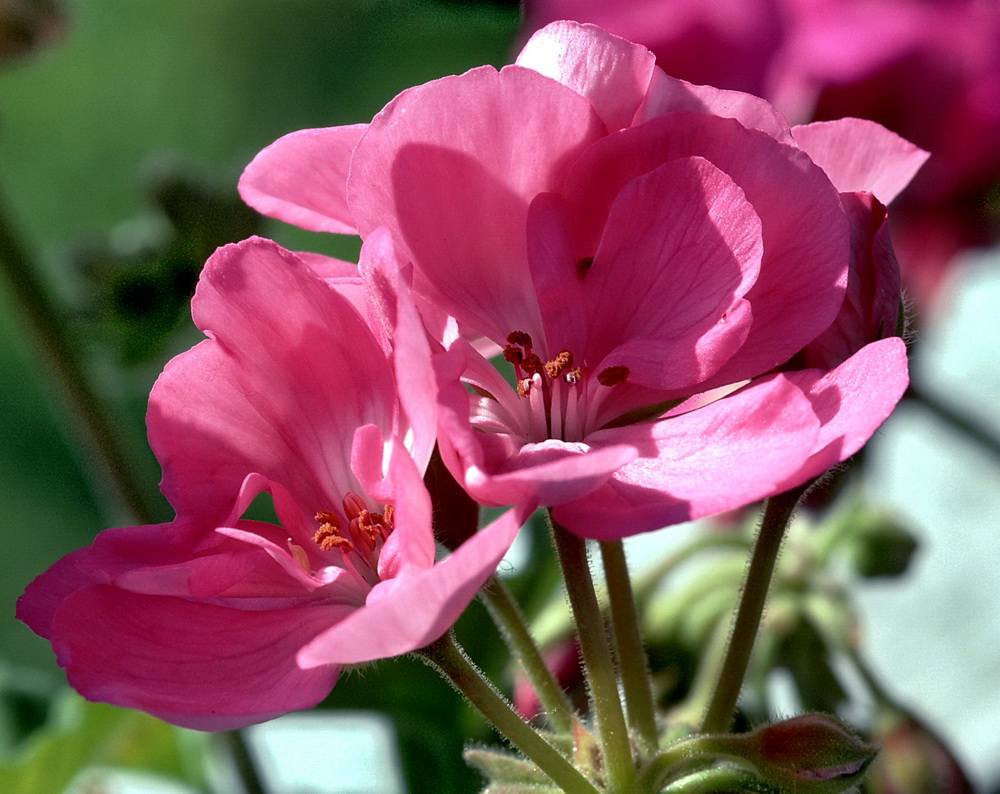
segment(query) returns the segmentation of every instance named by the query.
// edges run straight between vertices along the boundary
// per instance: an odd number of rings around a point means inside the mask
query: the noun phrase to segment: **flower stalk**
[[[557,733],[571,733],[573,726],[573,709],[566,694],[547,665],[525,621],[520,608],[506,584],[495,575],[486,584],[480,594],[481,599],[504,638],[512,654],[519,662],[537,692],[547,719]]]
[[[599,790],[552,745],[521,718],[513,708],[472,663],[451,632],[415,653],[419,657],[436,669],[481,712],[497,731],[541,769],[567,794],[599,794]]]
[[[644,756],[655,752],[658,744],[658,732],[655,714],[655,709],[648,671],[648,663],[639,625],[635,599],[622,541],[604,541],[600,545],[611,609],[614,638],[621,673],[629,723],[637,738]]]
[[[811,483],[807,483],[773,497],[766,502],[763,518],[754,544],[746,579],[737,610],[732,634],[726,650],[718,680],[701,727],[701,734],[726,733],[730,728],[753,648],[781,544],[794,508]]]
[[[603,753],[609,793],[616,794],[631,792],[635,773],[630,741],[618,689],[617,677],[600,606],[595,591],[587,557],[585,541],[567,530],[554,521],[549,513],[553,537],[575,620],[601,746]]]

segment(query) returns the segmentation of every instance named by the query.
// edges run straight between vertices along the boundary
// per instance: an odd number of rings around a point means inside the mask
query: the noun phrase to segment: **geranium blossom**
[[[666,77],[649,51],[587,24],[551,24],[530,40],[515,64],[498,72],[487,66],[411,89],[396,97],[368,126],[294,132],[262,152],[243,175],[241,193],[256,208],[294,223],[332,231],[389,229],[418,294],[455,320],[439,337],[448,351],[435,359],[440,389],[439,441],[445,460],[471,494],[486,505],[538,502],[555,507],[555,518],[582,536],[619,537],[735,507],[808,480],[857,450],[892,410],[907,383],[904,343],[896,337],[867,344],[840,365],[787,374],[775,371],[834,323],[842,307],[851,256],[851,229],[839,191],[871,191],[886,203],[907,183],[926,155],[876,124],[853,121],[792,130],[767,103],[748,95],[694,86]],[[481,334],[503,349],[505,361],[498,371],[466,341]]]
[[[434,399],[424,332],[411,305],[395,297],[396,268],[388,238],[374,234],[361,256],[377,337],[352,305],[297,257],[266,240],[255,239],[221,249],[207,262],[193,305],[194,319],[210,338],[170,362],[151,393],[148,421],[150,441],[164,469],[162,488],[178,515],[168,524],[105,530],[90,547],[69,554],[31,584],[18,605],[18,616],[52,645],[73,686],[88,698],[140,709],[182,726],[213,730],[241,726],[318,703],[332,688],[341,666],[406,653],[436,639],[450,626],[493,570],[512,540],[521,516],[510,512],[436,564],[430,500],[421,478],[435,440]],[[269,492],[279,524],[243,518],[253,499]]]

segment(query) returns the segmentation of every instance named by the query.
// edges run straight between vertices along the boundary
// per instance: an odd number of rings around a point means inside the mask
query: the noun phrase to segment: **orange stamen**
[[[573,360],[573,356],[571,352],[567,350],[563,350],[555,358],[544,365],[546,373],[553,379],[557,378],[562,371],[566,368],[572,366]]]

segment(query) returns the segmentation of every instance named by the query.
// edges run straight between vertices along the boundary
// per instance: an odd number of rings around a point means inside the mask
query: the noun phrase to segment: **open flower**
[[[533,36],[512,67],[474,69],[399,94],[369,125],[292,133],[259,154],[240,180],[243,197],[263,212],[310,228],[367,235],[384,226],[391,232],[401,261],[411,263],[413,290],[455,320],[438,335],[448,351],[434,360],[440,387],[439,440],[446,463],[475,499],[493,505],[535,502],[555,507],[555,518],[580,535],[603,538],[620,537],[739,506],[808,480],[857,450],[889,414],[907,384],[905,347],[898,337],[865,344],[841,364],[786,374],[777,370],[833,324],[842,308],[851,260],[851,229],[840,191],[870,191],[886,203],[907,183],[926,155],[874,123],[851,121],[792,130],[766,102],[746,94],[694,86],[666,77],[649,51],[590,26],[561,21]],[[505,376],[465,341],[482,335],[503,349]]]
[[[411,304],[394,293],[396,271],[388,238],[375,234],[362,252],[362,275],[368,285],[378,338],[351,304],[293,254],[259,238],[219,249],[206,264],[193,304],[194,321],[210,338],[170,362],[152,390],[148,418],[150,441],[165,471],[161,488],[178,514],[170,524],[108,529],[91,546],[69,554],[31,584],[18,603],[18,617],[51,643],[73,686],[90,699],[141,709],[178,725],[211,730],[237,727],[317,704],[331,689],[342,665],[396,655],[421,647],[443,635],[495,567],[516,533],[520,516],[510,512],[436,564],[430,500],[421,478],[434,444],[434,404],[424,332]],[[269,492],[278,523],[243,518],[255,497]]]

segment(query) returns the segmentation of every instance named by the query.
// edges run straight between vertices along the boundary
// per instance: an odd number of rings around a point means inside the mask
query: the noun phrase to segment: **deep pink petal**
[[[532,69],[554,79],[590,100],[610,131],[629,126],[646,92],[655,63],[655,56],[645,47],[615,36],[596,26],[564,20],[546,26],[531,37],[515,60],[517,65]]]
[[[298,662],[305,669],[323,669],[324,665],[334,665],[360,663],[398,655],[421,648],[438,638],[452,625],[495,569],[509,548],[518,530],[532,510],[509,510],[487,527],[478,532],[449,557],[428,569],[416,570],[393,581],[393,587],[388,594],[361,609],[320,635],[298,653]]]
[[[787,120],[769,102],[752,94],[733,90],[725,90],[708,85],[697,85],[668,76],[662,69],[657,68],[652,77],[646,99],[635,120],[637,124],[665,114],[679,112],[696,112],[738,120],[745,128],[758,130],[781,142],[791,143],[791,133]]]
[[[362,319],[340,295],[308,270],[292,254],[267,241],[255,239],[221,249],[207,262],[193,305],[194,320],[213,338],[172,360],[153,389],[148,417],[150,441],[164,468],[163,491],[178,512],[213,527],[226,518],[246,474],[256,471],[285,486],[306,513],[333,508],[347,491],[361,490],[351,470],[349,440],[358,426],[393,427],[397,396],[387,360]]]
[[[584,279],[583,294],[590,340],[584,352],[592,366],[629,366],[629,380],[654,388],[669,389],[698,384],[711,375],[742,345],[749,331],[751,315],[738,301],[757,281],[763,251],[760,220],[740,188],[728,176],[700,157],[676,159],[627,183],[612,205],[597,253]]]
[[[816,476],[853,454],[865,444],[898,404],[909,383],[906,347],[901,337],[893,337],[870,343],[833,371],[809,370],[787,373],[786,377],[806,392],[822,424],[813,453],[788,483],[789,487]]]
[[[889,204],[908,184],[930,155],[926,152],[875,122],[863,119],[847,118],[834,121],[817,122],[793,128],[793,134],[797,144],[822,168],[840,192],[871,192],[884,204]]]
[[[77,591],[60,606],[53,622],[53,646],[72,686],[89,699],[143,710],[175,724],[203,730],[231,729],[266,720],[292,710],[312,707],[328,694],[340,671],[331,665],[303,671],[294,663],[297,651],[354,608],[318,605],[312,608],[265,611],[238,610],[176,598],[138,594],[99,584]]]
[[[752,305],[753,324],[746,342],[705,388],[754,376],[787,360],[833,321],[840,307],[847,278],[848,228],[838,193],[822,171],[801,152],[758,131],[746,129],[735,121],[696,113],[672,113],[609,136],[590,147],[576,163],[563,192],[571,202],[578,256],[593,255],[597,248],[597,236],[604,227],[613,199],[630,180],[674,159],[696,156],[705,158],[739,185],[761,221],[764,255],[758,279],[746,296]]]
[[[246,203],[263,214],[312,231],[356,234],[357,230],[347,205],[346,188],[352,152],[369,125],[359,125],[300,130],[284,136],[260,152],[246,168],[239,182],[239,192]]]
[[[594,443],[631,443],[640,449],[641,457],[624,467],[606,484],[584,498],[555,508],[554,519],[577,535],[602,539],[617,539],[738,507],[787,488],[789,478],[815,450],[819,425],[811,400],[788,378],[780,374],[691,412],[660,421],[599,431],[588,438]]]
[[[889,235],[886,208],[870,193],[842,193],[845,211],[851,223],[852,235],[849,281],[844,303],[834,323],[802,351],[801,361],[804,368],[818,367],[827,370],[838,366],[870,342],[897,334],[901,310],[901,279],[899,267]]]
[[[513,66],[500,73],[486,66],[460,76],[444,78],[402,93],[378,115],[354,153],[348,195],[363,237],[385,224],[397,242],[397,257],[414,262],[414,289],[432,297],[446,313],[455,316],[466,333],[482,333],[497,342],[516,329],[541,336],[541,324],[526,261],[525,223],[529,201],[538,193],[552,190],[579,152],[603,133],[605,128],[588,101],[571,90],[529,69]]]

